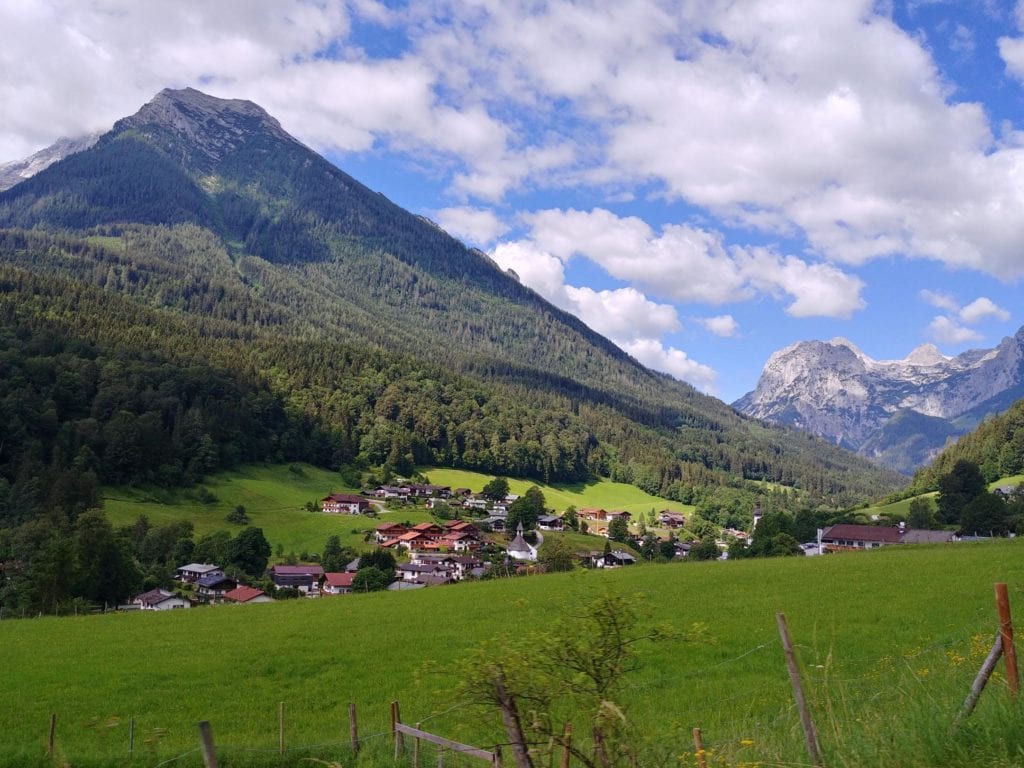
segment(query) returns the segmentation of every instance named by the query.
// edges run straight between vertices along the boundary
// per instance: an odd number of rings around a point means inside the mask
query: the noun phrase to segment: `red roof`
[[[403,531],[407,530],[403,524],[399,523],[385,523],[380,525],[375,529],[378,531],[383,532],[396,529],[400,529]]]
[[[241,603],[247,602],[255,598],[266,594],[261,590],[249,586],[241,585],[236,588],[225,593],[224,598],[226,600]]]
[[[412,530],[417,531],[429,531],[434,530],[438,531],[442,530],[440,527],[433,523],[428,522],[424,522],[413,526]]]
[[[329,572],[325,574],[325,585],[329,587],[351,587],[353,579],[355,574],[342,572]]]

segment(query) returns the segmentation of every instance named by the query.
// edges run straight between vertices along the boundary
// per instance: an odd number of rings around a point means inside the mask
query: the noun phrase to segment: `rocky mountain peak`
[[[93,146],[102,134],[97,132],[89,135],[72,138],[62,137],[48,147],[44,148],[21,160],[13,161],[0,165],[0,191],[4,191],[42,171],[54,163]]]
[[[265,139],[268,134],[278,139],[299,143],[285,131],[278,121],[255,103],[239,99],[223,99],[211,96],[193,88],[164,89],[134,115],[119,121],[114,126],[115,133],[134,129],[152,135],[155,129],[162,130],[179,140],[194,153],[198,153],[215,164],[254,138]]]
[[[949,358],[943,355],[934,344],[928,343],[920,345],[916,348],[906,357],[904,362],[910,365],[921,366],[931,366],[940,365],[949,361]]]
[[[1024,328],[991,350],[970,350],[955,357],[944,356],[932,343],[919,346],[902,360],[875,361],[846,339],[798,342],[771,354],[755,389],[733,404],[736,409],[750,416],[793,426],[833,440],[855,451],[869,446],[873,459],[896,448],[879,444],[879,437],[897,415],[917,414],[922,418],[901,420],[899,429],[888,430],[886,439],[915,445],[912,454],[886,459],[891,467],[910,473],[942,448],[948,436],[961,434],[980,418],[1007,406],[1006,401],[1024,389]],[[905,432],[916,425],[926,425],[932,434],[925,436]]]

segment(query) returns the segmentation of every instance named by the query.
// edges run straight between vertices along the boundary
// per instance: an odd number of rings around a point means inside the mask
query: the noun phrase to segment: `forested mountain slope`
[[[805,489],[811,499],[838,506],[891,491],[901,479],[822,441],[742,417],[724,404],[666,376],[649,371],[574,318],[547,303],[485,257],[361,185],[289,136],[258,106],[187,91],[166,91],[86,149],[0,194],[5,380],[22,382],[0,393],[3,418],[23,425],[0,449],[0,470],[10,493],[69,471],[93,471],[100,481],[146,480],[173,484],[194,481],[202,471],[182,430],[208,437],[206,463],[212,468],[243,460],[306,459],[327,465],[436,463],[565,482],[600,473],[636,483],[652,492],[691,499],[696,490],[763,479]],[[118,428],[136,449],[162,434],[160,461],[117,470],[109,455]],[[227,425],[227,403],[238,403],[257,423]],[[179,378],[173,370],[220,382],[213,393]],[[118,364],[145,372],[118,379]]]

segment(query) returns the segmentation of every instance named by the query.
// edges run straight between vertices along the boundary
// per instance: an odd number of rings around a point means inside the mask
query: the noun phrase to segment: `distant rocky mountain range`
[[[53,144],[23,159],[0,164],[0,191],[4,191],[44,170],[51,165],[63,159],[93,146],[102,134],[96,133],[90,135],[74,138],[60,138]]]
[[[776,423],[785,424],[827,438],[877,462],[907,474],[927,463],[951,440],[971,430],[986,416],[1003,411],[1024,395],[1024,327],[991,350],[971,350],[954,357],[944,357],[933,344],[916,348],[904,360],[874,360],[846,339],[798,342],[771,355],[754,390],[732,404],[742,413]]]

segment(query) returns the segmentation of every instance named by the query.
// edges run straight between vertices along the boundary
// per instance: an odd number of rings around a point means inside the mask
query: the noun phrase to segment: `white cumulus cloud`
[[[947,316],[936,316],[929,325],[927,331],[930,338],[938,343],[956,344],[971,343],[981,341],[984,337],[974,330],[963,326],[953,319]]]

